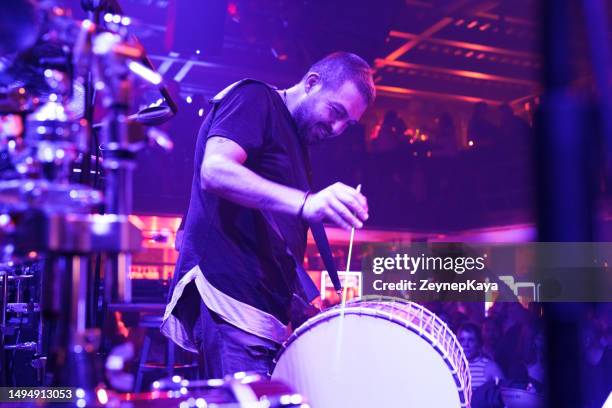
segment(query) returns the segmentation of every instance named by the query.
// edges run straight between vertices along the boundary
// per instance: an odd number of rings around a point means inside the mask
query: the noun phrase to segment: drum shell
[[[410,302],[358,301],[347,304],[345,309],[335,308],[328,310],[306,322],[288,339],[279,353],[272,378],[284,381],[303,395],[313,407],[322,408],[341,406],[361,407],[378,406],[409,407],[437,406],[444,407],[469,407],[470,391],[470,380],[467,361],[455,336],[441,320],[422,306]]]

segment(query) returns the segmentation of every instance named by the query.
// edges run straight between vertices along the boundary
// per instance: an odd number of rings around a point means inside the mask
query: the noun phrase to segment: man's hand
[[[307,221],[316,222],[327,219],[346,229],[353,227],[360,228],[363,226],[363,222],[369,218],[368,209],[366,197],[355,189],[342,183],[338,182],[312,195],[308,196],[304,205],[302,215]]]

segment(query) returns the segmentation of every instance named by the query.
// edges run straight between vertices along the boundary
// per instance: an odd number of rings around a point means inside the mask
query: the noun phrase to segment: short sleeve
[[[269,111],[269,89],[263,84],[251,83],[240,85],[231,91],[218,102],[216,102],[214,116],[207,137],[220,136],[232,140],[238,144],[249,154],[253,153],[263,146]]]

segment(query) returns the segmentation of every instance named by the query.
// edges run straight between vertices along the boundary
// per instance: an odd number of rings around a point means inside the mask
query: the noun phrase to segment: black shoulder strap
[[[335,290],[339,293],[342,289],[341,283],[338,274],[333,258],[331,250],[323,224],[320,222],[315,223],[310,223],[310,227],[316,244],[325,266],[327,270]]]
[[[277,236],[285,243],[285,252],[294,260],[296,272],[305,298],[309,303],[319,295],[319,293],[316,286],[303,267],[302,262],[293,253],[287,244],[287,242],[276,221],[268,210],[260,210],[260,211]]]
[[[329,275],[335,290],[338,292],[342,290],[342,288],[326,234],[322,223],[318,222],[309,224],[318,249]],[[310,302],[319,295],[318,291],[316,287],[305,270],[302,265],[302,261],[293,254],[288,245],[285,245],[286,251],[294,260],[296,267],[296,271],[306,298]],[[276,222],[272,216],[268,211],[261,210],[261,212],[268,223],[279,237],[286,243],[286,240]]]

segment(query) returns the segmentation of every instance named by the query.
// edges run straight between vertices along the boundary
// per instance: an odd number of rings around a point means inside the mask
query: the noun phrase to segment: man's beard
[[[322,141],[331,137],[331,129],[325,123],[317,121],[313,114],[313,110],[310,106],[309,102],[304,101],[296,107],[293,116],[297,126],[298,136],[309,145],[314,145],[319,143]]]

